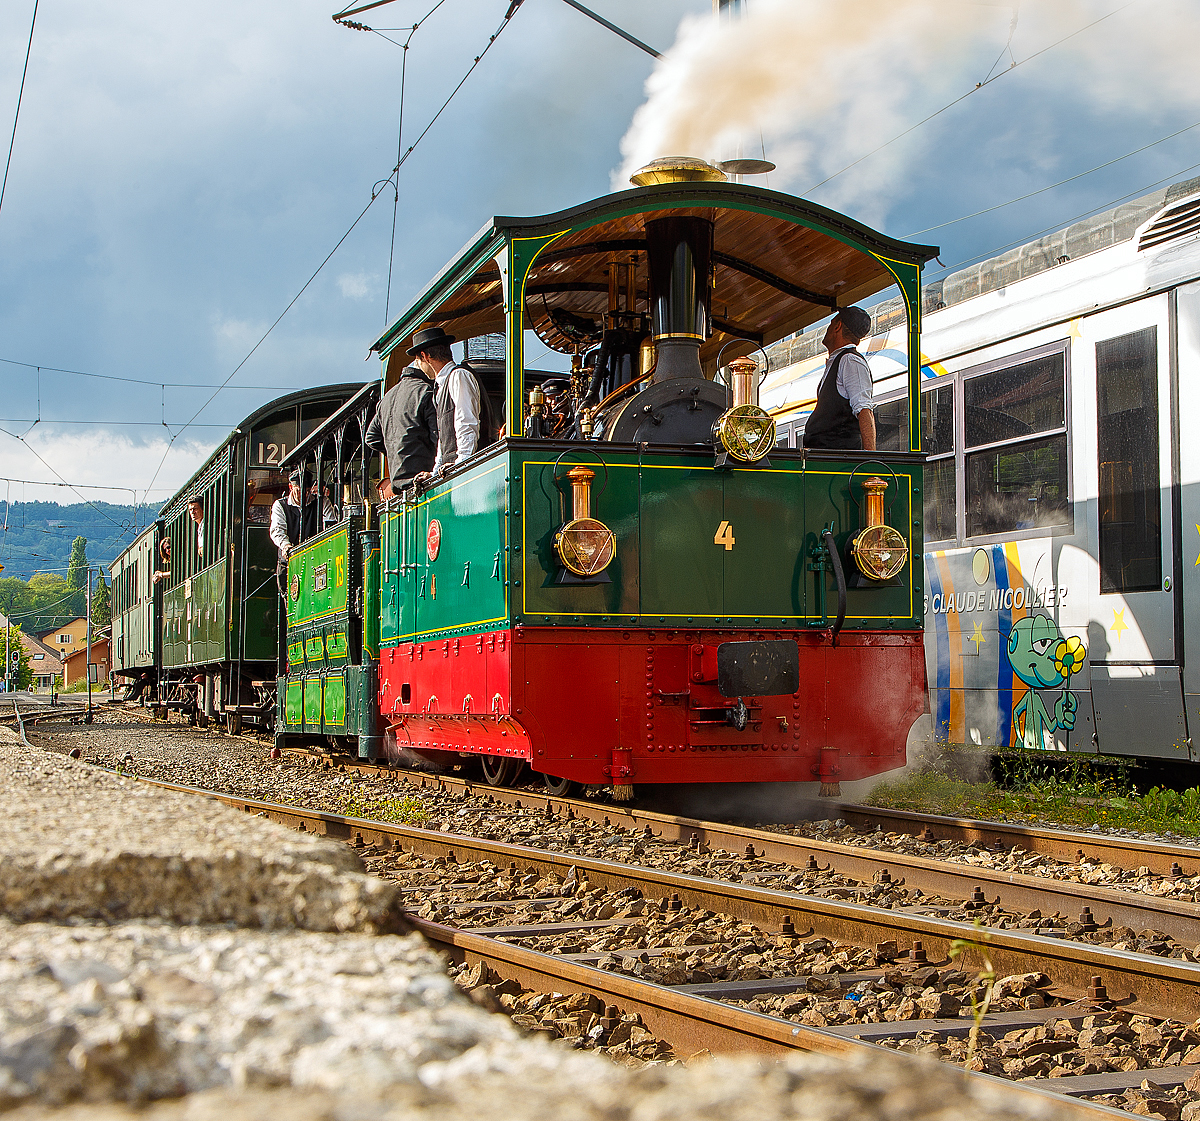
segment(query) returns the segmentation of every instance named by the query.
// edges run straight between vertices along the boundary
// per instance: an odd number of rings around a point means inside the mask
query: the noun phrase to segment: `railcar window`
[[[908,398],[904,397],[878,403],[874,407],[878,449],[888,451],[907,451],[909,439],[908,426]]]
[[[953,383],[946,383],[922,393],[922,431],[925,454],[932,456],[954,453]]]
[[[1061,525],[1070,521],[1070,512],[1067,500],[1067,438],[1063,435],[1040,440],[1022,442],[966,455],[966,488],[967,492],[966,531],[969,537]]]
[[[965,497],[965,532],[968,537],[1002,534],[1071,524],[1068,480],[1068,447],[1066,435],[1066,350],[1058,350],[1013,364],[962,378]]]
[[[1060,429],[1065,426],[1065,362],[1063,353],[1055,353],[1027,362],[967,378],[964,382],[964,423],[966,447],[972,448]]]
[[[1156,590],[1162,583],[1160,506],[1159,437],[1156,327],[1150,328],[1096,344],[1097,393],[1097,447],[1099,474],[1098,508],[1100,587],[1101,594]]]
[[[951,381],[922,392],[922,442],[929,459],[925,468],[924,507],[925,536],[927,540],[956,540],[958,530],[956,489],[957,467],[954,452],[954,386]]]

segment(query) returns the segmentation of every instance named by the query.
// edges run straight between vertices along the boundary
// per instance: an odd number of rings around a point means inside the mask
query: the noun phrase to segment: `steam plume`
[[[753,0],[744,19],[719,22],[710,17],[689,17],[645,84],[647,96],[621,143],[623,163],[613,176],[614,189],[626,188],[630,172],[655,158],[671,154],[730,159],[740,143],[746,156],[758,156],[761,132],[767,156],[780,166],[770,186],[805,191],[984,79],[1010,35],[1016,8],[999,0]],[[1030,83],[1068,104],[1143,114],[1200,102],[1200,84],[1190,80],[1184,46],[1200,35],[1200,12],[1181,0],[1136,5],[1067,40],[1008,80]],[[825,198],[842,206],[875,209],[891,194],[906,159],[936,158],[936,125],[884,149],[821,191]],[[1012,46],[995,67],[996,73],[1114,10],[1107,0],[1024,0]],[[944,126],[962,127],[966,110],[943,119]]]

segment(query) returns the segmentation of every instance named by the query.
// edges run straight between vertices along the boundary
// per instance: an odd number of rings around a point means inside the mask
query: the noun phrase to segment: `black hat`
[[[405,352],[410,356],[414,356],[423,351],[437,345],[448,345],[456,341],[454,336],[448,334],[440,327],[424,328],[413,335],[413,346]]]
[[[865,309],[855,306],[850,306],[839,310],[834,318],[839,318],[847,332],[858,341],[870,334],[871,328],[871,316]]]
[[[306,489],[312,485],[312,476],[309,472],[298,467],[292,471],[289,477],[289,483],[294,483]]]
[[[568,384],[565,380],[552,378],[543,382],[541,388],[546,393],[557,394],[566,392],[568,389]]]

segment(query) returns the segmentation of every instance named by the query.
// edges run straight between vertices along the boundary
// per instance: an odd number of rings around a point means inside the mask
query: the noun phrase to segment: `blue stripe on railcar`
[[[950,650],[947,615],[943,612],[934,612],[934,623],[936,658],[936,686],[935,737],[943,742],[948,741],[950,724]],[[932,606],[935,597],[941,596],[943,592],[941,577],[936,556],[929,554],[926,559],[926,570]]]
[[[1004,745],[1010,744],[1013,699],[1013,675],[1008,656],[1008,640],[1012,624],[1012,610],[1004,606],[1005,598],[1001,593],[997,624],[999,649],[997,663],[998,710],[997,715],[997,744]],[[1008,566],[1004,545],[999,543],[991,546],[992,564],[997,588],[1002,594],[1009,586]]]

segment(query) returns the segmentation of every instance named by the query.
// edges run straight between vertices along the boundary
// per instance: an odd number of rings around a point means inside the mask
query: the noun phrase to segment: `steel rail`
[[[1132,869],[1144,866],[1161,875],[1181,874],[1191,876],[1200,874],[1200,845],[1178,845],[1098,832],[1080,832],[882,808],[855,804],[842,804],[837,809],[838,815],[857,828],[877,827],[896,832],[915,834],[925,840],[951,840],[988,846],[1014,847],[1073,863],[1086,856],[1123,869]]]
[[[19,731],[19,735],[22,742],[26,747],[33,748],[33,746],[27,738],[24,723],[24,719],[16,700],[13,700],[13,707]]]
[[[509,788],[499,788],[453,776],[436,776],[355,761],[338,761],[344,769],[399,778],[413,786],[490,797],[499,803],[523,807],[547,807],[558,813],[609,824],[626,831],[646,831],[663,841],[703,844],[735,854],[739,852],[803,869],[829,871],[864,882],[874,882],[884,871],[907,887],[950,900],[959,899],[976,909],[993,904],[1026,914],[1036,909],[1084,919],[1084,907],[1098,926],[1112,925],[1159,932],[1191,947],[1200,944],[1200,903],[1101,886],[821,840],[771,831]],[[1200,872],[1200,851],[1160,846],[1166,851],[1161,862],[1168,875],[1181,858],[1193,861]],[[1092,836],[1041,830],[1055,839],[1064,836],[1073,838],[1067,848],[1092,840]],[[1126,844],[1123,850],[1144,858],[1146,851]],[[995,829],[984,833],[995,844]]]
[[[756,1012],[671,987],[634,979],[498,940],[409,915],[410,924],[457,962],[472,965],[481,961],[505,979],[514,980],[530,990],[593,994],[607,1003],[614,1001],[627,1013],[636,1012],[649,1032],[671,1044],[676,1054],[705,1050],[780,1056],[797,1050],[847,1057],[868,1052],[876,1057],[882,1052],[902,1062],[911,1062],[910,1057],[857,1039]],[[1016,1082],[977,1072],[960,1071],[965,1081],[985,1078],[1042,1105],[1051,1102],[1066,1115],[1084,1119],[1130,1116],[1123,1111],[1066,1096],[1028,1082]]]
[[[981,889],[988,903],[1023,912],[1052,909],[1073,918],[1087,906],[1097,924],[1156,930],[1190,946],[1200,945],[1200,904],[1089,884],[987,868],[746,827],[506,788],[497,788],[463,779],[349,763],[347,768],[398,776],[413,786],[492,796],[496,801],[522,807],[548,807],[554,811],[609,824],[628,831],[650,830],[659,839],[683,843],[693,842],[804,868],[816,860],[818,868],[870,883],[884,870],[900,877],[906,887],[947,898],[971,901],[977,888]],[[1191,853],[1200,872],[1200,850]]]
[[[781,929],[785,920],[791,920],[799,930],[866,948],[893,941],[920,942],[930,963],[947,961],[952,942],[965,941],[971,945],[959,963],[964,967],[982,963],[981,942],[999,974],[1048,973],[1058,989],[1074,994],[1085,994],[1098,978],[1111,1000],[1138,1012],[1156,1017],[1191,1020],[1200,1001],[1200,965],[1023,933],[985,927],[751,885],[709,879],[468,836],[349,817],[154,780],[140,780],[154,786],[209,798],[290,826],[357,845],[374,844],[384,848],[399,848],[435,858],[517,864],[543,874],[552,871],[565,878],[571,870],[594,885],[616,890],[633,886],[650,899],[676,895],[685,906],[727,914],[765,929]]]

